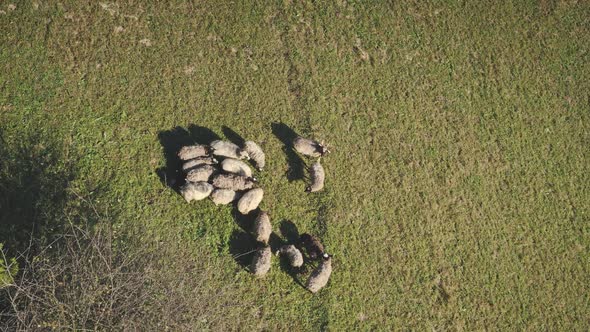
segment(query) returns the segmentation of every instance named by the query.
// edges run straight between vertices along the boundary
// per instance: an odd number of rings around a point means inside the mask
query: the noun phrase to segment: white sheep
[[[212,177],[212,184],[217,188],[226,189],[230,189],[236,191],[243,190],[247,190],[253,188],[256,183],[256,178],[250,178],[233,174],[218,174]]]
[[[211,157],[198,157],[187,161],[183,164],[182,168],[185,173],[187,173],[194,168],[199,166],[202,165],[214,165],[218,163],[218,162],[215,158]]]
[[[308,139],[299,136],[293,140],[293,145],[295,150],[301,154],[312,157],[320,157],[330,152],[325,145],[316,141]]]
[[[178,154],[179,158],[182,160],[188,160],[193,159],[199,157],[204,157],[209,155],[209,148],[207,145],[195,144],[197,145],[186,146],[182,147]]]
[[[206,182],[198,182],[194,183],[190,182],[179,188],[182,195],[187,202],[190,202],[194,200],[201,200],[209,196],[214,189],[212,185]]]
[[[264,276],[270,270],[271,264],[271,259],[272,255],[270,246],[266,246],[257,250],[252,260],[250,267],[250,272],[254,274],[255,276],[260,277]]]
[[[290,266],[295,267],[301,267],[303,264],[303,256],[300,250],[298,249],[293,245],[284,245],[279,248],[279,249],[276,254],[278,256],[286,257],[289,262]]]
[[[264,211],[260,211],[254,223],[253,230],[253,234],[256,240],[261,243],[268,244],[269,239],[272,232],[272,226],[270,220],[269,214]]]
[[[331,256],[324,254],[323,258],[317,268],[313,271],[308,280],[306,284],[306,287],[310,292],[315,293],[317,292],[327,284],[332,273]]]
[[[225,171],[229,173],[232,173],[247,177],[252,177],[252,171],[249,166],[245,163],[237,159],[230,158],[224,159],[221,164],[221,168]]]
[[[262,171],[265,166],[265,155],[263,151],[259,145],[252,141],[246,141],[244,144],[244,149],[248,154],[249,158],[255,163],[258,170]]]
[[[213,201],[215,205],[221,205],[219,204],[225,205],[230,203],[234,201],[239,197],[240,197],[240,194],[232,190],[228,189],[216,189],[211,193],[210,197],[212,201]]]
[[[186,181],[195,182],[207,181],[214,175],[218,173],[218,169],[214,166],[205,164],[205,165],[196,166],[189,171],[186,177]]]
[[[324,187],[325,171],[319,160],[313,164],[310,168],[310,179],[311,181],[310,185],[306,188],[306,192],[316,192],[322,190]]]
[[[216,141],[211,142],[210,146],[212,154],[228,158],[241,159],[249,159],[247,152],[238,147],[236,144],[226,141],[218,140],[214,140]]]
[[[252,211],[256,209],[262,200],[263,198],[263,190],[260,188],[256,188],[248,191],[242,196],[238,202],[237,207],[240,213],[247,214]]]

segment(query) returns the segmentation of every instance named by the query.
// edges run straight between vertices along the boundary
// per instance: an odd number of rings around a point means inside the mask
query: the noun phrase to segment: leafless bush
[[[5,327],[13,327],[18,330],[53,328],[78,330],[90,328],[97,329],[111,329],[141,314],[138,310],[146,303],[150,301],[149,289],[150,279],[146,278],[145,271],[154,255],[149,250],[126,247],[113,242],[110,232],[102,227],[92,231],[73,226],[69,230],[31,259],[25,259],[19,276],[16,276],[14,284],[6,290],[6,296],[10,305],[10,310],[4,313]]]
[[[71,226],[67,231],[33,257],[20,257],[24,263],[12,286],[5,288],[1,301],[3,305],[1,323],[5,330],[188,330],[197,328],[230,330],[238,328],[243,322],[240,311],[251,311],[252,305],[238,296],[228,295],[236,292],[237,286],[232,278],[224,275],[204,253],[183,249],[186,245],[159,247],[154,241],[140,240],[142,236],[135,234],[122,240],[120,234],[115,241],[110,227],[86,228]],[[230,315],[225,314],[228,308],[232,308]],[[243,310],[234,310],[241,306]]]

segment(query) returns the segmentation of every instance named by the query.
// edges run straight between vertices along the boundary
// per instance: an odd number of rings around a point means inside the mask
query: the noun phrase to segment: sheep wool
[[[294,149],[301,154],[312,157],[321,157],[329,152],[325,146],[313,140],[307,139],[302,137],[297,137],[293,142]]]
[[[211,193],[210,197],[214,204],[216,205],[220,205],[220,204],[224,205],[229,204],[237,199],[240,195],[240,194],[232,190],[228,189],[216,189]]]
[[[213,154],[217,156],[220,156],[228,158],[241,159],[247,159],[248,157],[247,152],[239,148],[236,144],[230,142],[219,140],[211,142],[210,146]]]
[[[257,250],[254,256],[250,266],[250,272],[256,276],[261,277],[267,274],[270,269],[271,265],[271,250],[270,246],[266,246]]]
[[[293,245],[284,245],[278,249],[277,255],[287,258],[291,267],[301,267],[303,264],[303,256],[301,252]]]
[[[319,160],[313,164],[310,168],[310,177],[311,181],[310,186],[306,187],[306,192],[317,192],[323,189],[324,187],[325,171]]]
[[[210,177],[214,175],[218,172],[217,168],[211,165],[208,165],[204,164],[206,165],[201,165],[193,168],[189,171],[186,177],[186,180],[191,182],[195,182],[208,181]]]
[[[315,236],[311,235],[307,233],[303,233],[300,237],[299,241],[309,257],[314,260],[320,257],[324,254],[324,247],[319,239]]]
[[[218,163],[218,162],[215,158],[209,157],[198,157],[192,159],[185,162],[182,167],[184,172],[188,173],[191,170],[196,167],[203,165],[213,165]]]
[[[247,177],[252,177],[252,172],[249,166],[245,163],[237,159],[230,158],[224,159],[221,164],[221,168],[225,171],[229,173],[232,173]]]
[[[272,232],[272,228],[269,215],[266,211],[260,211],[254,223],[253,229],[253,233],[257,242],[268,244],[269,239]]]
[[[246,141],[244,144],[244,149],[248,154],[249,158],[256,164],[256,168],[260,171],[262,171],[265,166],[265,155],[263,151],[259,145],[252,141]]]
[[[260,188],[256,188],[248,191],[242,196],[238,202],[237,207],[240,213],[247,214],[252,211],[256,209],[262,200],[263,198],[263,190]]]
[[[188,160],[193,159],[199,157],[204,157],[209,155],[209,147],[205,145],[197,144],[196,145],[186,146],[182,147],[178,154],[179,158],[182,160]]]
[[[306,287],[310,292],[315,293],[325,286],[328,282],[332,272],[331,257],[325,254],[322,261],[318,266],[312,273],[309,278],[306,284]]]
[[[212,179],[212,183],[216,188],[225,189],[230,189],[236,191],[243,190],[247,190],[253,188],[256,182],[254,178],[250,178],[234,174],[216,174]]]
[[[180,192],[187,202],[190,202],[194,200],[201,200],[209,196],[214,189],[212,185],[206,182],[198,182],[194,183],[190,182],[180,188]]]

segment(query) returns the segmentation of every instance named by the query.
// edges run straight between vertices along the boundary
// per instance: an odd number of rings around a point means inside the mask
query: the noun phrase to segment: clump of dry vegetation
[[[31,330],[42,329],[75,330],[93,329],[104,330],[147,329],[186,329],[201,325],[223,327],[224,322],[212,320],[210,316],[217,317],[216,310],[225,305],[218,296],[223,290],[207,290],[206,283],[209,278],[204,275],[213,273],[205,262],[196,261],[188,251],[181,248],[159,248],[156,243],[134,243],[131,237],[115,239],[110,226],[80,227],[72,225],[50,245],[43,247],[36,255],[25,255],[19,274],[11,276],[14,282],[2,290],[2,328],[10,330]],[[230,283],[225,289],[232,288]]]

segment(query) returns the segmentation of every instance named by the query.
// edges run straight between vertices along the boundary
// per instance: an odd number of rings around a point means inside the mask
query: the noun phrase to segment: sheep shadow
[[[260,209],[257,209],[245,215],[238,211],[237,204],[234,203],[232,210],[232,214],[235,222],[245,233],[250,233],[253,227],[255,220],[259,213]]]
[[[249,267],[253,257],[257,248],[257,244],[253,237],[248,233],[241,230],[234,230],[230,238],[229,245],[229,251],[236,263],[243,269],[245,269]]]
[[[156,169],[156,173],[159,177],[162,184],[178,192],[184,181],[184,176],[181,170],[182,162],[177,154],[183,146],[194,144],[208,144],[212,141],[221,138],[214,132],[206,127],[190,124],[187,129],[178,126],[170,130],[166,130],[158,132],[158,138],[163,150],[165,161],[165,165]]]
[[[286,156],[289,167],[286,173],[287,178],[289,182],[304,179],[305,169],[305,163],[301,157],[296,152],[293,148],[293,141],[299,135],[294,130],[282,122],[276,122],[271,125],[273,134],[283,143],[283,150]]]
[[[280,226],[280,230],[282,235],[289,243],[294,244],[298,242],[299,240],[299,232],[297,226],[291,221],[286,219],[281,222]]]
[[[233,143],[241,147],[243,147],[245,140],[243,137],[236,132],[230,128],[226,126],[222,126],[222,131],[226,138]]]

